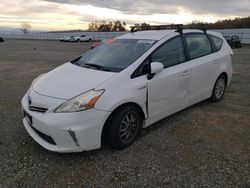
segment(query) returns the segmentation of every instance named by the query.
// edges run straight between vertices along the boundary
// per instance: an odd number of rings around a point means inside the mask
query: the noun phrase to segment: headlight
[[[94,107],[94,106],[96,102],[100,97],[103,94],[104,90],[92,90],[90,91],[89,91],[73,98],[67,101],[57,108],[57,109],[54,111],[59,113],[62,112],[76,112],[86,110]]]

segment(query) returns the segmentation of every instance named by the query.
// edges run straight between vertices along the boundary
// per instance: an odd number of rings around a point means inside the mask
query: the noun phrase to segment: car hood
[[[42,95],[58,98],[65,99],[70,99],[78,95],[95,88],[118,73],[108,72],[90,69],[85,68],[75,65],[71,63],[65,63],[57,68],[43,75],[36,80],[32,87],[33,90]]]

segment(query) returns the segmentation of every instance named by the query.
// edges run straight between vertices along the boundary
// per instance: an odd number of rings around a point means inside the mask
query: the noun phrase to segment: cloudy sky
[[[124,21],[129,24],[140,23],[145,22],[153,24],[180,23],[188,23],[194,20],[197,20],[207,22],[214,22],[220,19],[239,17],[250,16],[250,0],[12,0],[0,0],[0,27],[20,27],[21,23],[27,22],[31,24],[33,29],[40,30],[54,30],[77,29],[86,29],[89,22],[99,20],[113,21],[118,20]]]

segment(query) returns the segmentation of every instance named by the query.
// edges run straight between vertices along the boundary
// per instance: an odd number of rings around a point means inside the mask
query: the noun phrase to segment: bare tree
[[[31,29],[31,25],[28,23],[22,23],[21,26],[21,30],[24,34],[29,33],[27,32]]]

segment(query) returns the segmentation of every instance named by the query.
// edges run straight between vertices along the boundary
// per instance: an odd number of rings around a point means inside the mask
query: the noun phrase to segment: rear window
[[[188,45],[190,54],[190,58],[193,59],[207,55],[212,53],[212,50],[211,45],[206,35],[199,33],[195,33],[191,34],[187,34],[186,37],[186,38]]]
[[[213,43],[216,51],[219,51],[221,49],[223,42],[224,41],[220,38],[212,35],[209,35],[212,40]]]

